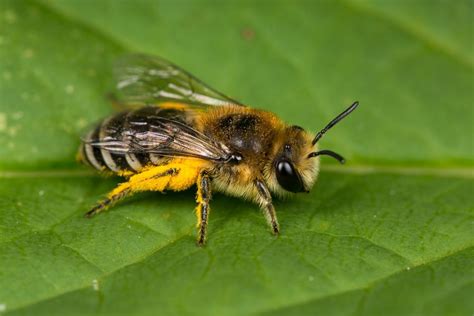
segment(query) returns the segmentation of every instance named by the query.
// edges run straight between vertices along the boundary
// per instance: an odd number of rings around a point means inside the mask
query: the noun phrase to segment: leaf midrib
[[[321,168],[321,172],[344,174],[357,174],[361,175],[374,174],[389,174],[396,175],[419,176],[434,176],[456,178],[465,178],[470,179],[474,178],[474,168],[448,167],[433,168],[427,167],[386,166],[360,164],[351,166],[326,165]],[[0,179],[15,178],[37,178],[86,177],[100,177],[99,173],[93,170],[87,170],[79,169],[55,169],[35,171],[16,171],[0,170]]]

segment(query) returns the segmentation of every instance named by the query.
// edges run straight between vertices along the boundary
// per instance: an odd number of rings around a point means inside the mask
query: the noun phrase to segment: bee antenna
[[[315,137],[312,142],[313,147],[327,131],[344,118],[348,115],[358,107],[359,103],[360,102],[356,101],[349,107],[344,111],[341,113],[329,123],[320,131],[319,131]]]
[[[310,158],[315,157],[321,155],[326,155],[334,158],[340,162],[342,164],[346,163],[345,162],[345,159],[340,155],[330,150],[321,150],[319,151],[310,153],[307,158]]]

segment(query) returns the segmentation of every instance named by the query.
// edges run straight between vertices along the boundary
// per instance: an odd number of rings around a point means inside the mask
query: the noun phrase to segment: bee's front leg
[[[274,207],[272,201],[272,197],[265,183],[261,179],[256,179],[254,182],[255,185],[260,198],[260,204],[263,211],[266,219],[271,228],[273,233],[276,235],[279,233],[279,226]]]
[[[202,171],[198,177],[197,186],[197,195],[196,199],[198,204],[196,208],[196,213],[198,221],[197,228],[198,226],[198,235],[197,244],[202,247],[205,244],[207,231],[208,219],[209,214],[210,210],[209,202],[211,198],[211,184],[210,186],[211,179],[207,171]]]

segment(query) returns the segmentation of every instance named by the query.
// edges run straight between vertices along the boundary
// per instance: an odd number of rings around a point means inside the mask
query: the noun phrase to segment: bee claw
[[[92,208],[91,210],[84,214],[84,217],[87,218],[91,218],[93,217],[100,212],[103,211],[108,203],[102,203]]]
[[[104,200],[95,206],[89,211],[85,214],[84,215],[85,218],[91,218],[97,214],[105,210],[113,204],[113,203],[122,198],[130,191],[126,190],[121,193],[116,195],[111,198],[108,198]]]
[[[95,214],[96,216],[96,210],[94,209],[84,214],[84,218],[92,218]]]
[[[273,228],[272,226],[273,232],[273,234],[276,236],[278,236],[280,232],[280,230],[278,224],[274,223]]]
[[[203,239],[198,239],[197,242],[197,246],[202,248],[203,247],[205,246],[205,240]]]

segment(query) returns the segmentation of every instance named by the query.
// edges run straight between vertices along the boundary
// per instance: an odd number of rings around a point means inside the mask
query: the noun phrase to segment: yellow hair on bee
[[[202,175],[199,175],[196,183],[197,187],[197,191],[196,198],[197,205],[195,209],[197,220],[196,227],[198,227],[198,229],[201,225],[201,221],[202,205],[204,201],[202,194],[201,176]]]
[[[177,102],[163,102],[165,103],[160,103],[159,106],[160,109],[164,109],[181,110],[185,110],[189,108],[189,106],[190,105]]]
[[[182,158],[178,159],[175,159],[164,165],[150,167],[145,169],[141,172],[130,177],[127,182],[122,183],[108,194],[108,199],[126,190],[130,190],[131,192],[146,191],[162,191],[167,190],[180,191],[185,190],[195,184],[201,170],[207,166],[208,162],[199,159],[189,158]]]

